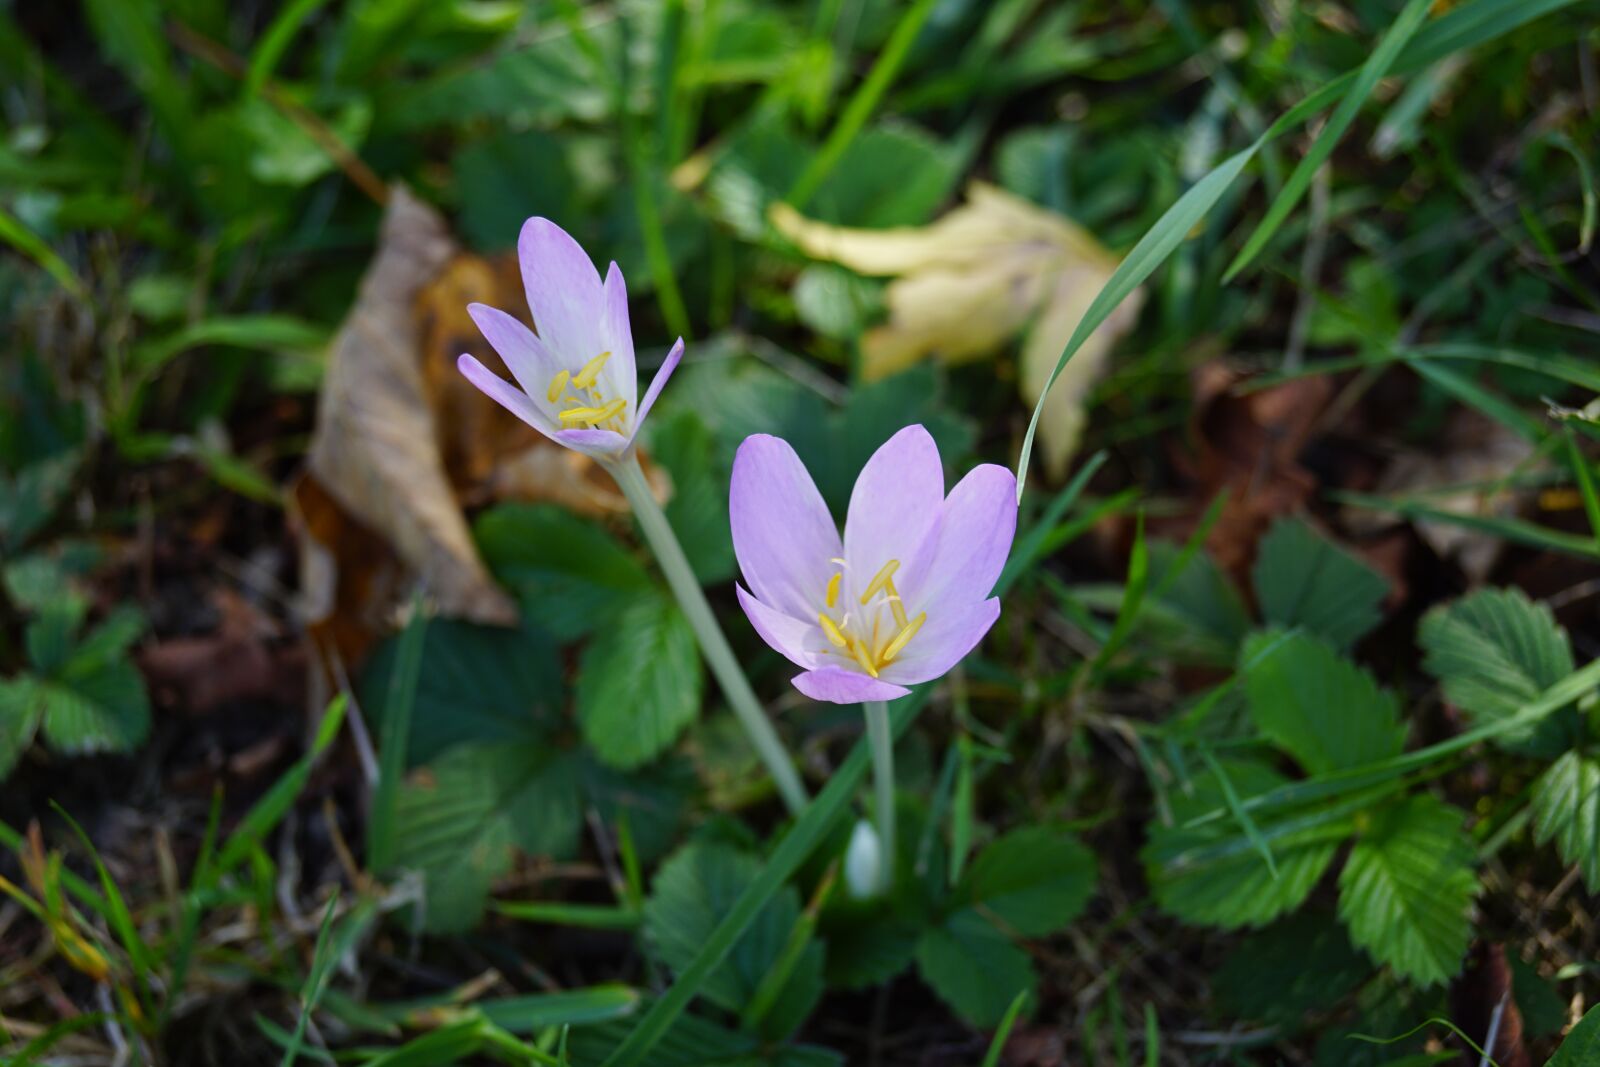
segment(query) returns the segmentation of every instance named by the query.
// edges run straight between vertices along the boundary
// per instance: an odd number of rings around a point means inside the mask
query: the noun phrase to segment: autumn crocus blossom
[[[613,261],[603,282],[588,255],[569,234],[547,219],[535,217],[526,221],[519,236],[518,254],[528,303],[538,335],[508,313],[482,304],[469,304],[469,314],[515,378],[514,386],[467,353],[458,358],[458,368],[480,390],[552,440],[604,461],[627,454],[642,423],[683,354],[683,340],[679,339],[640,400],[624,278]]]
[[[749,588],[737,587],[740,603],[763,640],[804,670],[793,683],[810,698],[844,704],[888,700],[908,693],[908,686],[942,676],[974,647],[999,617],[1000,601],[989,595],[1005,563],[1015,532],[1017,506],[1014,474],[989,463],[972,469],[946,497],[941,459],[932,437],[921,425],[901,429],[873,454],[855,482],[842,538],[817,488],[793,449],[781,439],[759,433],[744,440],[735,458],[730,495],[730,517],[736,557]]]

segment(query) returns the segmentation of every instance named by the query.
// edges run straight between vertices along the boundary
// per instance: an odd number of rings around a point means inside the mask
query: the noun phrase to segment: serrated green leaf
[[[1379,607],[1388,589],[1385,579],[1359,560],[1314,531],[1307,523],[1295,517],[1277,520],[1262,541],[1251,575],[1266,623],[1287,629],[1296,626],[1322,637],[1341,648],[1351,644],[1375,626],[1381,617]]]
[[[828,986],[846,989],[862,989],[885,983],[905,970],[913,960],[922,930],[921,922],[875,910],[847,924],[829,926],[827,942],[826,974]]]
[[[1534,784],[1532,800],[1536,840],[1542,845],[1553,840],[1564,861],[1579,866],[1586,885],[1600,892],[1600,760],[1576,751],[1564,753]]]
[[[1149,628],[1162,644],[1189,659],[1221,665],[1232,664],[1239,646],[1252,626],[1250,614],[1238,589],[1207,552],[1193,554],[1179,573],[1171,574],[1171,568],[1179,564],[1182,550],[1177,544],[1155,540],[1149,544],[1151,580],[1159,591],[1146,600],[1140,622],[1141,629]]]
[[[470,742],[531,741],[544,737],[560,723],[564,700],[561,663],[550,637],[526,621],[519,629],[480,626],[453,620],[431,619],[426,630],[409,731],[406,765],[413,766],[431,761],[453,745]],[[386,701],[400,643],[398,636],[379,647],[360,677],[363,706],[381,709]]]
[[[130,751],[145,740],[150,724],[150,709],[142,675],[130,661],[121,659],[38,681],[38,695],[43,707],[42,734],[53,750],[66,755]]]
[[[1546,1067],[1591,1067],[1600,1062],[1600,1006],[1590,1008],[1579,1022],[1565,1038],[1555,1054],[1548,1062]]]
[[[1398,703],[1392,693],[1379,687],[1369,673],[1347,660],[1323,641],[1302,633],[1278,634],[1267,632],[1249,638],[1241,654],[1249,713],[1263,735],[1292,755],[1309,774],[1321,774],[1375,762],[1397,755],[1403,748],[1405,729],[1399,720]]]
[[[1428,612],[1419,626],[1419,640],[1425,652],[1424,669],[1441,682],[1445,698],[1481,724],[1510,717],[1574,670],[1567,633],[1558,625],[1548,607],[1535,603],[1517,589],[1484,589]],[[1552,758],[1567,750],[1577,734],[1576,715],[1559,711],[1533,727],[1501,736],[1499,743],[1515,751]]]
[[[0,553],[10,554],[20,547],[50,519],[62,498],[70,487],[80,459],[79,452],[75,451],[30,463],[10,478],[0,471]]]
[[[474,525],[474,537],[485,560],[497,578],[516,595],[532,623],[563,641],[581,636],[609,622],[625,605],[652,590],[651,580],[641,563],[602,528],[553,505],[502,505],[483,514]]]
[[[1017,829],[988,845],[976,858],[958,886],[957,898],[1001,922],[1003,928],[1022,936],[1043,936],[1056,932],[1078,918],[1094,890],[1098,868],[1094,854],[1070,833],[1042,826]]]
[[[1207,856],[1207,850],[1220,844],[1245,840],[1245,831],[1232,819],[1221,819],[1186,828],[1186,821],[1227,805],[1223,787],[1213,773],[1193,778],[1191,791],[1171,793],[1173,825],[1153,827],[1141,853],[1158,905],[1165,911],[1191,923],[1229,928],[1263,925],[1296,908],[1306,899],[1333,859],[1345,828],[1339,825],[1283,835],[1270,842],[1278,875],[1275,880],[1261,853],[1247,846],[1220,857]],[[1218,761],[1241,801],[1283,785],[1287,779],[1263,764],[1238,760]]]
[[[1310,1011],[1327,1011],[1372,974],[1372,966],[1365,956],[1352,947],[1345,933],[1329,914],[1309,909],[1252,934],[1233,947],[1214,976],[1213,989],[1219,1005],[1228,1015],[1283,1026],[1295,1026]]]
[[[1350,931],[1352,941],[1401,976],[1424,986],[1442,983],[1457,974],[1471,938],[1470,909],[1478,888],[1472,844],[1462,829],[1463,813],[1428,794],[1420,794],[1379,812],[1359,837],[1340,878],[1339,914]]]
[[[762,864],[754,857],[721,843],[694,842],[675,853],[658,870],[644,912],[644,933],[653,953],[676,973],[690,964],[727,910],[758,874]],[[733,1013],[744,1011],[764,977],[773,968],[801,914],[800,896],[791,885],[772,896],[701,990],[707,1000]],[[822,993],[823,944],[814,940],[808,944],[760,1028],[771,1037],[782,1037],[800,1026]]]
[[[465,146],[452,160],[454,183],[459,198],[461,231],[475,248],[488,252],[514,247],[523,221],[535,214],[557,219],[571,219],[576,213],[576,186],[563,141],[540,129],[526,129],[498,133]]]
[[[602,762],[625,769],[645,763],[669,747],[699,713],[703,678],[694,633],[676,603],[663,597],[642,597],[631,604],[590,642],[583,655],[576,692],[577,716],[586,740]]]
[[[36,680],[29,675],[23,674],[12,678],[0,679],[0,782],[8,776],[31,743],[38,724],[42,705]]]
[[[400,792],[397,808],[396,865],[420,871],[425,879],[425,925],[436,932],[459,931],[472,927],[481,915],[493,880],[509,868],[513,846],[560,859],[573,855],[582,823],[577,758],[539,743],[459,745],[407,782]]]
[[[926,931],[918,943],[916,957],[920,975],[950,1007],[973,1026],[992,1027],[1001,1021],[1014,998],[1025,990],[1032,999],[1038,980],[1028,955],[995,926],[973,909],[961,909]]]

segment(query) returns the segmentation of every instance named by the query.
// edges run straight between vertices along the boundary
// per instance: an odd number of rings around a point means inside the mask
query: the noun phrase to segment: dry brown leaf
[[[868,379],[882,378],[931,355],[951,364],[993,356],[1021,331],[1029,333],[1021,355],[1020,392],[1025,401],[1035,404],[1072,332],[1119,262],[1089,234],[1071,221],[986,183],[976,182],[968,187],[967,202],[926,227],[865,230],[836,227],[806,219],[784,204],[774,205],[770,218],[776,228],[813,258],[832,260],[863,274],[895,277],[886,290],[889,323],[868,331],[862,339],[863,369]],[[1087,394],[1103,373],[1110,346],[1134,324],[1142,294],[1135,290],[1079,350],[1052,387],[1040,424],[1040,444],[1047,475],[1059,476],[1081,438]]]
[[[517,618],[515,603],[493,581],[478,556],[442,461],[436,420],[422,372],[420,332],[415,313],[419,295],[458,251],[439,213],[398,185],[390,198],[380,232],[378,250],[363,279],[356,302],[334,340],[309,456],[309,473],[344,510],[372,530],[381,531],[407,566],[419,575],[442,613],[483,623],[510,624]]]

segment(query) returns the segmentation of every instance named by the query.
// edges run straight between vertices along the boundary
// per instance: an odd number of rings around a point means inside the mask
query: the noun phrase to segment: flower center
[[[623,434],[627,402],[620,397],[607,401],[598,384],[599,373],[611,356],[609,349],[593,357],[575,374],[562,370],[551,379],[546,395],[550,403],[560,405],[558,416],[562,429],[601,428]]]
[[[926,622],[926,611],[910,619],[892,578],[901,563],[892,558],[880,568],[860,595],[858,606],[844,605],[840,617],[831,614],[842,609],[839,603],[843,571],[835,571],[827,583],[824,595],[825,609],[818,614],[818,623],[830,644],[872,677],[877,677],[881,669],[892,663]],[[893,627],[881,626],[881,614],[884,607],[888,608],[893,620]],[[845,566],[845,560],[836,558],[829,561],[841,568]]]

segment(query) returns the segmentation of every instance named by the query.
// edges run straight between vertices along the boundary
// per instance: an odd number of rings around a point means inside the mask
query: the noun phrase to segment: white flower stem
[[[894,739],[886,703],[882,701],[870,701],[863,705],[873,766],[875,793],[875,813],[880,854],[880,891],[886,893],[892,886],[896,858],[893,750]]]
[[[700,649],[731,707],[774,780],[781,797],[792,813],[799,814],[810,799],[789,755],[749,683],[711,609],[676,536],[651,491],[636,456],[630,453],[624,460],[607,465],[629,503],[674,594],[696,634]]]

